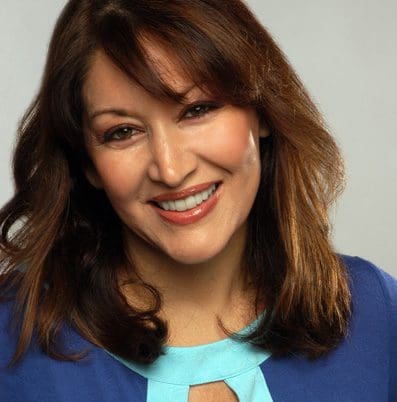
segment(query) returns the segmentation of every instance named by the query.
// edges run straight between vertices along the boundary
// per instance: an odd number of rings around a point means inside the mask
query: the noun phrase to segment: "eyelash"
[[[204,116],[214,110],[219,109],[222,105],[212,102],[197,102],[196,104],[190,105],[182,111],[181,115],[179,119],[181,120],[185,118],[186,119],[190,120],[203,118]],[[105,132],[103,138],[103,142],[120,141],[129,139],[141,131],[140,130],[130,125],[122,125],[111,129]],[[121,132],[122,138],[115,138],[115,135],[120,135]]]
[[[221,107],[221,105],[213,102],[198,102],[196,103],[188,106],[182,113],[181,119],[182,118],[192,119],[197,118],[201,118],[208,113]],[[187,116],[188,113],[193,111],[194,115],[192,116]]]
[[[134,136],[139,130],[136,128],[132,126],[128,125],[122,125],[111,129],[105,132],[103,139],[104,142],[116,141],[120,141],[128,139]],[[115,135],[122,133],[120,134],[127,134],[121,138],[115,138]],[[131,133],[132,130],[135,133]]]

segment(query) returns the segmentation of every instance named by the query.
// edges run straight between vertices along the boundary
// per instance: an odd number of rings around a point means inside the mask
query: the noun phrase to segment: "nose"
[[[154,130],[153,128],[150,138],[151,160],[148,169],[148,176],[153,181],[162,183],[169,187],[175,188],[181,185],[192,173],[196,171],[198,163],[197,156],[189,145],[188,137],[186,139],[186,133],[178,133],[178,129],[167,128],[163,127],[158,127]]]

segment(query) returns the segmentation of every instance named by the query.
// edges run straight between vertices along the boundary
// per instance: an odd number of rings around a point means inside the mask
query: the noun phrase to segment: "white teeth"
[[[216,188],[216,186],[214,183],[210,188],[194,195],[189,196],[184,199],[178,200],[172,200],[168,201],[158,202],[158,204],[162,209],[166,210],[177,211],[181,212],[190,209],[194,208],[199,205],[204,201],[208,199],[214,192]]]
[[[168,201],[169,206],[169,210],[174,211],[176,210],[175,201]],[[162,204],[161,202],[160,204]]]
[[[179,211],[183,211],[187,209],[186,205],[185,200],[176,200],[175,202],[176,210]]]
[[[191,196],[187,197],[185,201],[187,209],[191,209],[194,208],[197,204],[195,200],[195,197],[194,196]]]
[[[198,205],[202,203],[203,199],[201,193],[197,194],[194,196],[196,205]]]

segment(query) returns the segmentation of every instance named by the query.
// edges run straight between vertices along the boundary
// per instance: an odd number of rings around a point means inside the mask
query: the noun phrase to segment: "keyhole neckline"
[[[128,368],[148,379],[178,385],[196,385],[211,382],[224,380],[238,375],[253,369],[261,364],[271,356],[268,352],[247,342],[242,342],[229,337],[215,342],[200,345],[190,346],[165,346],[164,349],[165,354],[160,356],[154,363],[147,365],[124,359],[109,352],[108,353]],[[261,319],[265,313],[261,313],[258,318],[236,334],[245,335],[251,331],[259,324]]]

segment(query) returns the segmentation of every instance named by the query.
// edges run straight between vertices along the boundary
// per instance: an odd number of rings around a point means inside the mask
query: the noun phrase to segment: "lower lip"
[[[177,211],[164,210],[157,206],[152,204],[152,205],[155,210],[165,221],[180,225],[186,225],[194,223],[202,219],[214,208],[218,201],[220,196],[220,191],[221,185],[218,186],[214,193],[206,200],[199,205],[191,209],[184,211],[179,212]]]

